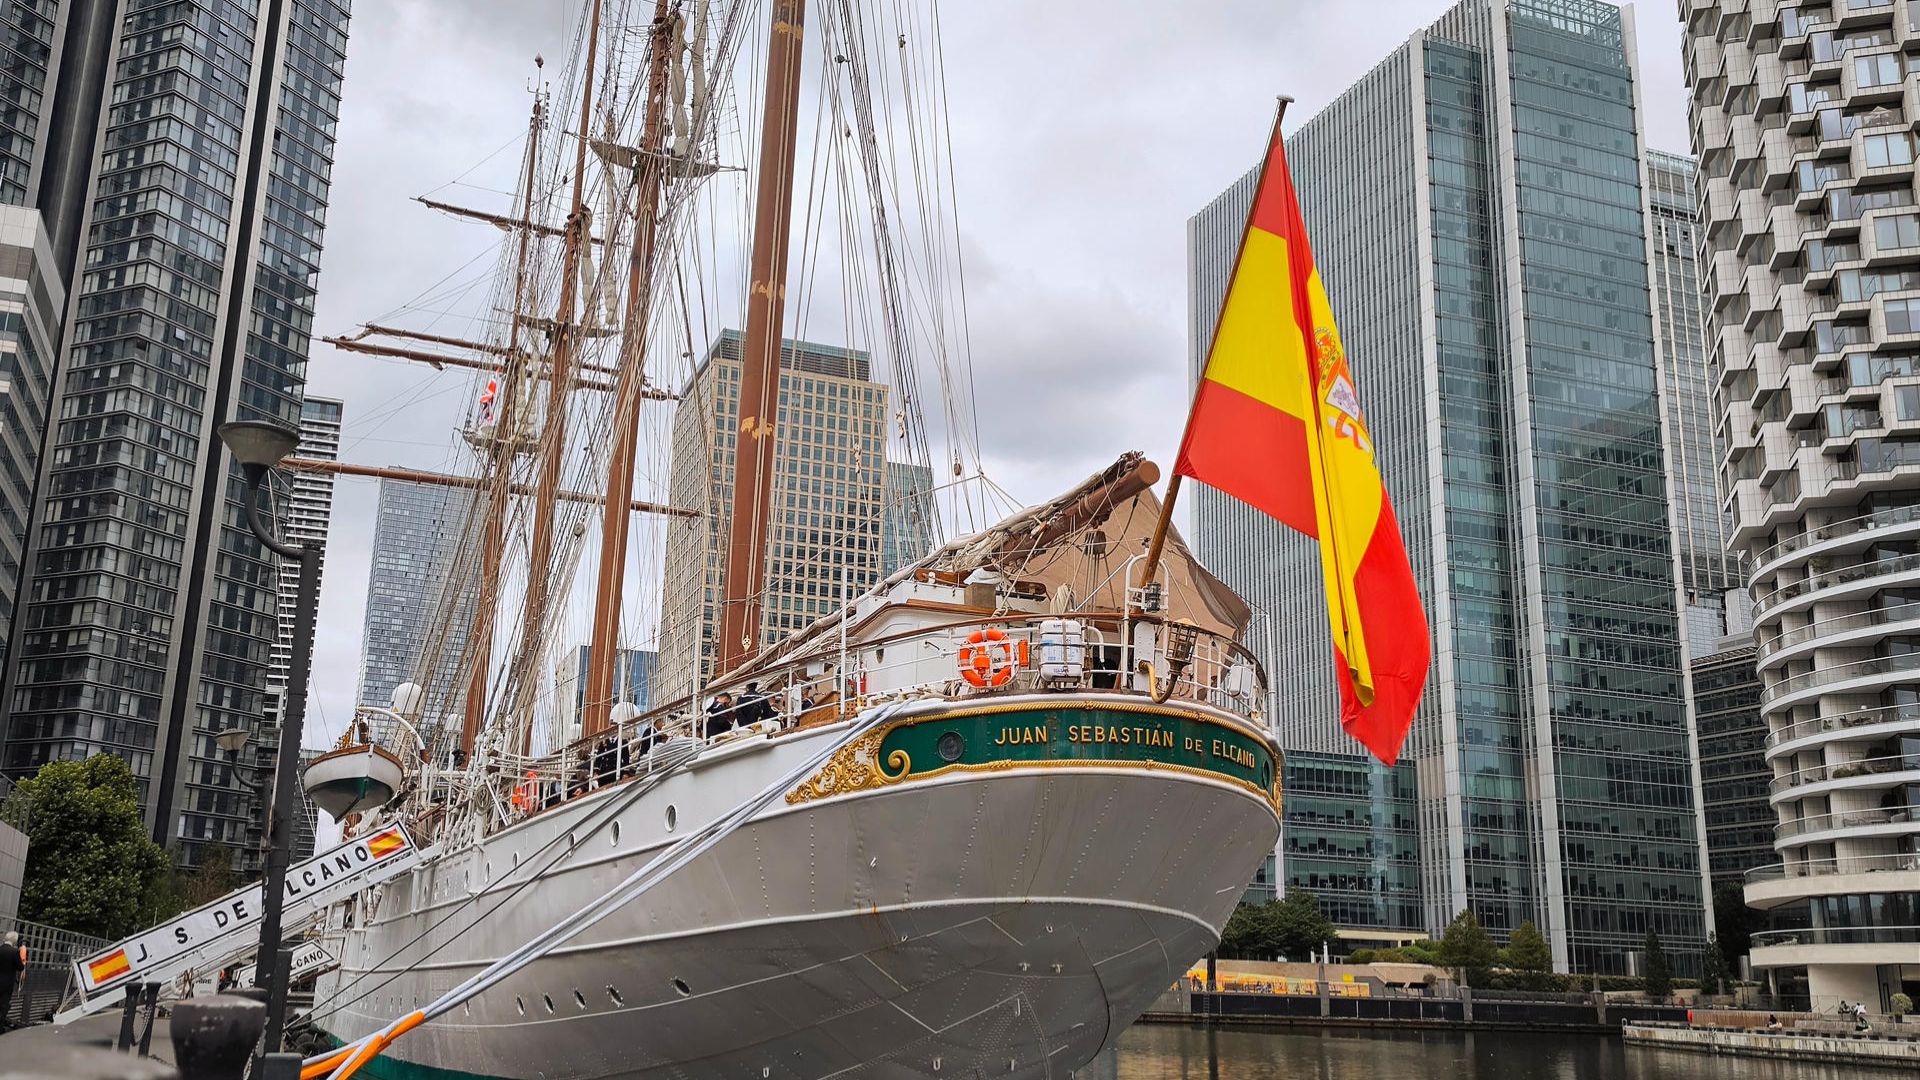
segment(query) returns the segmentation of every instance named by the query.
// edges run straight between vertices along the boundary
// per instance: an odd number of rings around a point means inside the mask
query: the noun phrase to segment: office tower
[[[1749,633],[1725,637],[1719,649],[1691,661],[1707,855],[1712,883],[1716,890],[1728,884],[1741,885],[1748,871],[1778,861],[1773,850],[1775,814],[1768,801],[1772,771],[1765,758],[1767,729],[1760,712],[1761,684],[1755,669],[1755,652]]]
[[[1841,997],[1883,1010],[1893,991],[1920,994],[1920,967],[1911,966],[1920,937],[1909,901],[1920,881],[1920,572],[1920,344],[1920,206],[1916,208],[1911,57],[1920,5],[1884,0],[1741,6],[1689,0],[1680,4],[1693,137],[1701,174],[1702,264],[1713,332],[1709,353],[1728,454],[1724,468],[1736,548],[1745,555],[1751,588],[1780,870],[1752,878],[1745,895],[1774,925],[1753,941],[1753,967],[1780,991],[1827,1004]]]
[[[463,662],[478,602],[478,580],[459,560],[475,495],[469,490],[382,478],[380,482],[365,608],[359,702],[376,706],[389,706],[394,689],[403,683],[416,683],[426,691],[420,730],[430,743],[435,739],[430,729],[459,730],[470,672]]]
[[[882,495],[885,514],[882,531],[881,577],[885,577],[929,554],[933,545],[933,520],[934,510],[932,470],[926,466],[887,460]]]
[[[269,0],[245,6],[190,0],[165,5],[107,1],[12,6],[3,94],[9,105],[0,139],[0,196],[39,208],[68,296],[40,476],[6,678],[4,771],[23,776],[48,760],[112,751],[131,762],[154,837],[193,863],[202,844],[236,845],[250,853],[261,814],[212,741],[213,732],[242,727],[259,734],[269,653],[275,639],[278,559],[253,540],[242,516],[244,486],[215,434],[219,423],[242,418],[298,425],[344,57],[348,13],[340,0]]]
[[[761,645],[775,643],[840,608],[843,596],[860,594],[878,581],[882,556],[888,387],[871,381],[869,357],[862,351],[788,340],[782,350]],[[668,527],[660,655],[656,672],[656,700],[663,704],[704,685],[715,673],[722,583],[734,485],[733,438],[738,422],[742,335],[727,329],[711,345],[677,404],[673,426],[670,504],[704,509],[704,518]]]
[[[65,291],[40,214],[31,208],[0,204],[0,674],[5,670],[8,646],[22,582],[22,574],[47,419],[53,367],[57,353]],[[4,187],[6,166],[0,162],[0,187]]]
[[[1598,0],[1465,0],[1395,51],[1287,140],[1309,232],[1433,629],[1435,661],[1404,757],[1414,768],[1422,903],[1429,932],[1468,908],[1500,939],[1530,919],[1548,936],[1557,969],[1619,974],[1652,929],[1682,966],[1695,963],[1705,939],[1704,870],[1693,770],[1648,272],[1649,252],[1631,17]],[[1277,629],[1263,639],[1286,737],[1304,751],[1340,745],[1318,558],[1305,540],[1252,521],[1253,513],[1203,489],[1196,510],[1199,549],[1211,568],[1271,616]],[[1251,188],[1246,178],[1192,225],[1196,351],[1208,340]]]
[[[328,539],[335,476],[329,473],[302,471],[276,477],[276,501],[282,541],[315,545],[323,550],[321,565],[324,574],[324,552]],[[278,629],[268,673],[268,714],[276,723],[281,712],[292,655],[292,642],[299,564],[283,559],[279,574]],[[306,459],[338,460],[344,403],[333,398],[307,397],[302,404],[298,456]]]
[[[1690,656],[1703,657],[1717,652],[1721,637],[1751,631],[1751,608],[1737,554],[1728,550],[1731,530],[1719,480],[1719,464],[1725,459],[1725,441],[1717,432],[1706,354],[1705,316],[1697,268],[1698,229],[1695,161],[1687,157],[1648,149],[1645,156],[1648,183],[1650,276],[1656,314],[1670,488]]]
[[[591,644],[580,644],[560,655],[555,667],[553,726],[549,733],[550,745],[560,745],[579,737],[585,703],[586,683],[592,648]],[[616,660],[614,672],[614,701],[631,703],[644,712],[650,708],[652,701],[652,681],[657,654],[654,650],[623,648]]]
[[[1411,763],[1387,769],[1365,755],[1293,751],[1286,754],[1283,766],[1283,831],[1279,865],[1265,868],[1270,880],[1284,880],[1286,887],[1307,889],[1349,944],[1404,941],[1424,931],[1416,813],[1416,777]]]

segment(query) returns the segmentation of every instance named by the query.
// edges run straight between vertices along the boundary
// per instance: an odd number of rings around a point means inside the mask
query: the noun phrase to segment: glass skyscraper
[[[1726,438],[1717,430],[1706,352],[1706,316],[1698,271],[1697,167],[1691,158],[1648,149],[1645,156],[1648,180],[1650,276],[1658,321],[1663,399],[1665,403],[1667,460],[1672,479],[1676,550],[1680,563],[1690,655],[1701,658],[1720,651],[1719,640],[1726,635],[1745,635],[1751,632],[1751,602],[1745,591],[1738,553],[1730,550],[1731,519],[1725,508],[1719,468],[1726,455]]]
[[[1406,753],[1413,770],[1421,905],[1430,932],[1468,908],[1502,940],[1525,919],[1541,927],[1562,970],[1619,974],[1652,929],[1683,966],[1696,962],[1705,937],[1705,879],[1691,747],[1648,262],[1650,257],[1630,17],[1599,0],[1466,0],[1394,52],[1287,140],[1317,264],[1340,324],[1434,636],[1434,666]],[[1279,531],[1203,488],[1196,505],[1196,545],[1205,561],[1276,623],[1265,659],[1277,682],[1277,715],[1290,744],[1320,750],[1339,738],[1318,560],[1306,540]],[[1194,219],[1192,257],[1196,365],[1210,333],[1252,180]]]
[[[0,196],[41,210],[55,261],[70,278],[52,405],[6,675],[4,770],[18,777],[50,760],[113,752],[132,764],[154,836],[192,863],[201,844],[237,845],[250,870],[262,814],[211,737],[233,727],[262,731],[266,671],[276,636],[278,561],[253,540],[242,517],[244,486],[214,434],[220,422],[261,418],[298,426],[349,20],[344,0],[182,0],[171,3],[42,1],[8,6],[7,66],[0,78]]]
[[[467,489],[384,479],[380,481],[364,618],[364,637],[358,701],[368,705],[388,706],[394,688],[411,681],[425,689],[423,734],[431,741],[430,727],[458,734],[470,672],[465,662],[479,595],[478,573],[461,563],[463,545],[476,495]]]
[[[47,419],[65,292],[39,211],[27,207],[0,205],[0,674],[5,670],[9,641],[19,596]]]

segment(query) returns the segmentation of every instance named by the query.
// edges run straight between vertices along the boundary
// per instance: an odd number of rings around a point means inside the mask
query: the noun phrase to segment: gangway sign
[[[248,939],[258,939],[263,888],[256,883],[74,962],[77,985],[88,999],[132,982],[171,982],[185,971],[217,957],[245,952]],[[289,867],[283,902],[283,925],[292,930],[331,904],[412,867],[419,859],[419,850],[403,827],[397,824],[348,842]]]
[[[308,940],[293,950],[289,983],[296,983],[337,966],[338,960],[318,941]],[[255,964],[249,963],[233,972],[233,985],[245,987],[253,984],[256,970]]]

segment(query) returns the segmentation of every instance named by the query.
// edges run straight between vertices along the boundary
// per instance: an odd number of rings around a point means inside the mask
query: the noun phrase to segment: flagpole
[[[1152,582],[1163,554],[1165,542],[1183,477],[1178,471],[1177,459],[1168,483],[1166,495],[1147,550],[1139,583],[1142,588]],[[1267,163],[1272,158],[1273,144],[1280,136],[1280,129],[1288,104],[1294,99],[1289,95],[1279,95],[1268,141],[1264,148],[1259,171],[1249,204],[1248,219],[1243,228],[1241,240],[1228,281],[1228,289],[1221,297],[1222,314],[1243,255],[1254,206],[1264,185]],[[1178,446],[1184,447],[1193,417],[1192,405]],[[1217,340],[1221,319],[1217,317],[1212,339]],[[1211,340],[1207,354],[1211,356],[1213,344]]]

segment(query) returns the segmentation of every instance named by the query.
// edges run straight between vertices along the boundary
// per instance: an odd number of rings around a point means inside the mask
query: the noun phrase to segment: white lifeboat
[[[402,785],[406,770],[399,758],[384,748],[370,742],[335,749],[312,760],[303,772],[303,789],[315,805],[338,821],[350,814],[369,811],[389,802]]]

